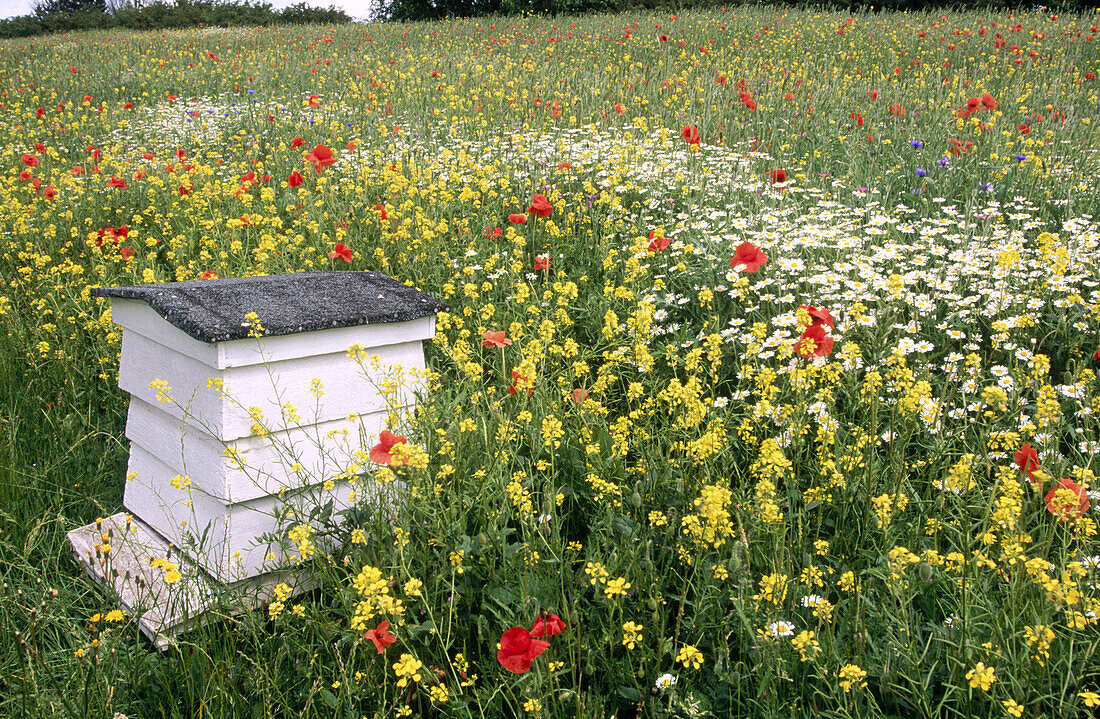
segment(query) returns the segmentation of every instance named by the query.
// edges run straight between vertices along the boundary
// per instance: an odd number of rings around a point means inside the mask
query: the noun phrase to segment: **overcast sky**
[[[353,18],[365,18],[373,4],[376,0],[305,0],[306,4],[316,7],[324,7],[335,6],[342,9]],[[0,18],[30,14],[35,0],[0,0]],[[276,9],[295,4],[303,0],[264,0]],[[170,3],[174,0],[165,0]]]

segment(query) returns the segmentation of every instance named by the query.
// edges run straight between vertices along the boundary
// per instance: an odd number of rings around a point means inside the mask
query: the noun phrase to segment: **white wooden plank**
[[[274,433],[267,438],[252,436],[223,442],[152,405],[133,397],[130,403],[125,436],[178,474],[189,476],[195,485],[227,503],[238,503],[277,493],[282,489],[295,489],[321,483],[346,470],[355,460],[355,452],[373,447],[381,430],[386,428],[387,412],[377,412],[361,416],[353,422],[345,418]],[[225,457],[226,448],[234,450],[245,462],[243,469]],[[296,462],[303,467],[296,473],[291,469]]]
[[[215,344],[200,342],[172,325],[158,314],[144,301],[131,299],[111,298],[111,319],[124,328],[124,341],[127,334],[136,333],[212,367],[216,367],[219,354],[218,348]]]
[[[217,343],[219,356],[217,362],[219,368],[237,367],[275,361],[291,360],[311,356],[346,352],[352,345],[359,344],[369,355],[386,346],[430,339],[434,336],[435,315],[407,322],[366,325],[346,327],[274,337],[253,338]]]
[[[137,474],[127,482],[124,498],[125,507],[178,547],[192,560],[223,582],[232,582],[261,574],[290,561],[280,545],[260,542],[260,536],[271,532],[282,538],[295,522],[284,518],[292,507],[303,513],[332,499],[337,512],[347,508],[353,487],[341,480],[330,492],[319,488],[286,494],[283,498],[265,497],[239,504],[227,504],[197,489],[190,492],[170,488],[172,470],[137,446],[131,449],[130,470]],[[295,555],[291,546],[290,557]]]
[[[143,401],[201,428],[219,440],[228,441],[255,434],[249,408],[258,407],[269,432],[344,418],[351,414],[367,414],[385,409],[385,401],[377,392],[382,378],[368,376],[369,367],[363,368],[341,352],[278,362],[225,369],[220,372],[225,392],[225,398],[208,387],[208,380],[217,373],[204,364],[140,335],[124,334],[118,386]],[[424,369],[422,342],[415,341],[376,348],[385,366],[397,365],[412,369]],[[411,406],[423,383],[409,383],[402,387],[395,401],[396,406]],[[149,386],[155,380],[167,382],[173,402],[157,402],[157,392]],[[313,379],[319,379],[326,392],[318,409],[310,386]],[[284,418],[281,408],[288,404],[296,408],[301,420]]]

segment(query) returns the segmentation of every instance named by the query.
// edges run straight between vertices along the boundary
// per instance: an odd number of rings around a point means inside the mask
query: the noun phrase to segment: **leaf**
[[[325,704],[335,709],[339,704],[337,699],[330,690],[322,688],[320,693],[321,697]]]
[[[642,699],[642,694],[636,687],[628,686],[620,686],[617,691],[621,697],[631,702],[640,702]]]

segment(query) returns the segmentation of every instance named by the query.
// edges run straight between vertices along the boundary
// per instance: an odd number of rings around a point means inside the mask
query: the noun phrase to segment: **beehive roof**
[[[409,321],[450,309],[445,303],[378,272],[358,271],[315,271],[290,274],[115,287],[102,287],[91,290],[93,296],[143,300],[169,323],[198,340],[209,343],[247,338],[251,329],[244,316],[255,311],[266,336],[286,335],[341,327]]]

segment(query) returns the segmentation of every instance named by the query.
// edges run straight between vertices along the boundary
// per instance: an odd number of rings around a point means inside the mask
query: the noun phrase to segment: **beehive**
[[[363,355],[379,355],[383,364],[424,369],[423,340],[433,337],[435,316],[445,304],[377,272],[308,272],[296,274],[96,289],[92,294],[111,298],[112,317],[123,329],[119,384],[131,396],[125,435],[131,443],[124,507],[221,582],[235,582],[263,574],[284,563],[282,542],[292,514],[332,500],[336,509],[346,506],[351,487],[333,477],[373,445],[387,418],[387,399],[380,391],[383,378],[348,354],[349,347],[359,346]],[[391,407],[411,408],[418,386],[404,385],[389,399]]]

